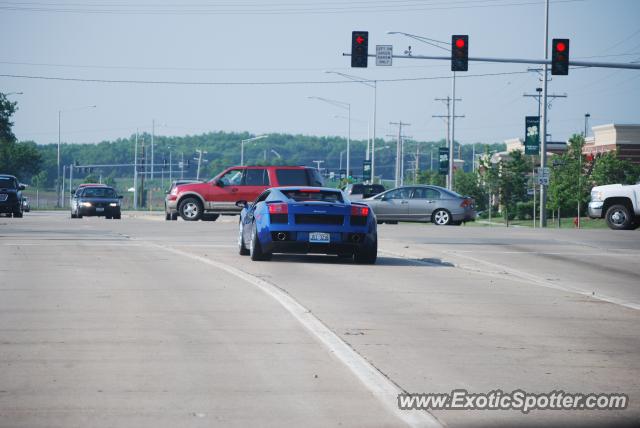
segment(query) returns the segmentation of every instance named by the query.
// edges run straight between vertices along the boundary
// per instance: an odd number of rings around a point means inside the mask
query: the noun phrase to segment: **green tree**
[[[634,184],[640,180],[640,166],[637,166],[626,160],[619,159],[617,152],[608,152],[595,159],[590,179],[590,184],[594,185],[599,185],[614,184],[618,183],[623,184]]]
[[[425,170],[420,172],[418,176],[418,184],[427,184],[439,186],[443,187],[447,184],[445,182],[446,180],[446,175],[441,175],[436,171],[429,170]]]
[[[12,102],[7,99],[5,93],[0,93],[0,144],[10,144],[16,142],[16,138],[12,131],[13,122],[10,119],[17,109],[17,102]]]
[[[478,172],[465,172],[461,170],[456,170],[454,177],[454,190],[464,196],[471,196],[476,202],[476,206],[477,210],[482,211],[486,209],[487,205],[487,192],[480,184],[480,177]]]
[[[554,210],[560,209],[560,213],[573,213],[577,214],[577,208],[579,202],[581,206],[581,212],[583,212],[589,197],[590,188],[585,179],[585,172],[588,166],[582,154],[582,150],[584,145],[584,139],[582,135],[575,134],[570,138],[567,151],[561,155],[554,158],[551,163],[553,166],[551,171],[548,198],[548,208]]]
[[[509,153],[509,159],[502,162],[499,166],[499,174],[498,181],[500,203],[506,220],[512,219],[516,212],[516,206],[518,202],[524,202],[527,198],[527,175],[531,169],[530,160],[520,151],[513,151]]]

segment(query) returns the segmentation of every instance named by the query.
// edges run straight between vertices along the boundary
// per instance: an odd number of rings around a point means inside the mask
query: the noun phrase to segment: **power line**
[[[538,5],[544,3],[540,1],[532,1],[491,4],[469,4],[468,1],[458,6],[433,6],[425,7],[417,5],[369,5],[340,7],[334,6],[326,7],[270,9],[196,9],[122,9],[113,8],[107,9],[92,8],[85,5],[69,7],[65,4],[51,4],[52,8],[42,5],[25,6],[19,5],[0,6],[0,10],[20,12],[67,13],[82,14],[144,15],[205,15],[209,14],[222,15],[269,15],[276,14],[280,15],[323,14],[335,14],[348,12],[369,13],[380,13],[397,12],[465,9]],[[583,2],[588,0],[555,0],[553,4],[564,3]],[[486,2],[504,1],[502,0],[482,0]],[[450,4],[450,1],[445,3],[431,3],[434,4]],[[123,4],[116,7],[122,8]],[[238,4],[232,6],[237,8]]]
[[[373,79],[328,81],[252,81],[238,82],[170,81],[137,80],[97,79],[26,75],[10,74],[0,74],[0,77],[42,80],[63,81],[90,83],[124,84],[173,85],[200,86],[267,86],[290,85],[300,85],[319,84],[319,85],[373,82]],[[374,79],[378,82],[402,82],[417,81],[440,80],[447,80],[453,77],[449,75],[447,76],[417,77],[409,78],[381,79]],[[510,72],[487,73],[470,75],[458,75],[457,78],[485,77],[520,74],[527,74],[527,71],[516,71]]]

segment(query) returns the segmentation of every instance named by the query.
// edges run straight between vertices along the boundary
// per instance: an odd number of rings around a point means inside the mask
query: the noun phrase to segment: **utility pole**
[[[136,130],[135,142],[134,151],[134,185],[133,206],[134,210],[137,210],[138,204],[138,188],[137,184],[138,166],[138,130]]]
[[[535,165],[535,160],[532,163],[532,182],[534,194],[533,195],[533,227],[536,228],[536,188]],[[536,87],[536,94],[523,94],[524,97],[535,98],[538,104],[538,116],[540,119],[541,111],[542,97],[542,93],[543,89],[540,87]],[[568,94],[547,94],[547,99],[566,98]],[[544,69],[531,69],[531,68],[527,71],[535,71],[540,72]],[[532,159],[535,159],[533,156]]]
[[[397,125],[398,127],[397,141],[396,156],[395,186],[396,187],[403,185],[404,161],[403,141],[402,128],[404,126],[410,126],[411,124],[400,121],[398,122],[390,122],[391,125]]]
[[[197,170],[197,174],[196,179],[199,180],[199,176],[202,160],[202,158],[203,154],[207,154],[208,152],[200,149],[196,149],[196,152],[199,154],[198,159]]]
[[[181,152],[181,179],[185,178],[184,177],[184,152]]]
[[[416,152],[415,159],[414,178],[414,184],[418,183],[419,166],[420,151],[419,150],[419,144],[420,143],[416,142]]]
[[[155,119],[153,119],[152,122],[151,146],[151,178],[153,181],[154,177],[154,165],[155,161],[154,150],[154,146],[155,126]]]
[[[449,172],[447,175],[447,188],[452,191],[453,188],[453,166],[454,144],[452,138],[449,138],[454,136],[454,132],[451,131],[451,125],[453,121],[454,117],[462,118],[466,117],[463,115],[455,116],[455,114],[452,115],[451,107],[454,101],[451,97],[447,96],[446,98],[435,98],[435,101],[441,101],[445,103],[447,110],[447,115],[434,115],[431,117],[440,118],[445,118],[447,127],[446,138],[447,147],[449,148]],[[457,101],[463,101],[458,98]],[[455,84],[454,89],[455,91]]]

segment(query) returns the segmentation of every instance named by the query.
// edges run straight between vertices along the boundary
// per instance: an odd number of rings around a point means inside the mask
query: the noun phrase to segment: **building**
[[[583,150],[583,154],[590,154],[594,155],[613,151],[617,151],[620,159],[627,160],[635,164],[640,164],[640,125],[636,124],[606,124],[592,127],[593,136],[587,138]]]

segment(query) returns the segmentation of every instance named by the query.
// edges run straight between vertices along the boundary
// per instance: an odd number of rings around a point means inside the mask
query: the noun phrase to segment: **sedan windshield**
[[[96,187],[94,188],[86,188],[83,193],[82,197],[95,198],[116,198],[116,192],[111,188],[104,188]]]

